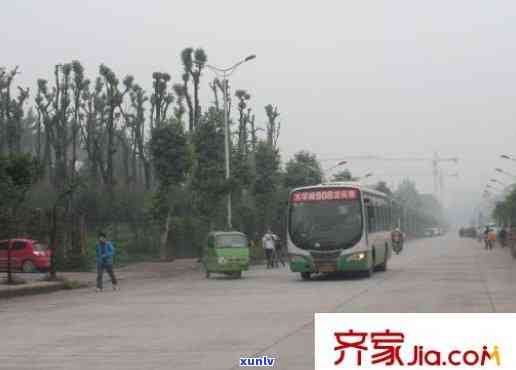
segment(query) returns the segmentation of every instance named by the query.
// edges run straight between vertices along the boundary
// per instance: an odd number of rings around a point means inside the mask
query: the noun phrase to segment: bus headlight
[[[347,259],[347,261],[353,262],[357,261],[361,261],[365,259],[366,257],[366,253],[360,252],[362,253],[357,253],[350,255]]]
[[[225,257],[218,257],[218,263],[221,264],[225,264],[227,260],[226,261]]]

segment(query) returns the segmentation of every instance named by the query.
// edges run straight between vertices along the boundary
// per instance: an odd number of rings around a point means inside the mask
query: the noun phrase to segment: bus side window
[[[383,229],[384,231],[388,230],[389,218],[389,209],[387,205],[385,205],[383,209],[384,211],[384,216]]]
[[[371,233],[375,231],[375,219],[374,208],[371,203],[366,209],[367,213],[368,229],[369,232]]]
[[[377,232],[382,230],[382,209],[381,205],[379,205],[375,207],[375,231]]]
[[[378,231],[383,231],[384,229],[384,208],[382,204],[378,209],[379,213],[378,222]]]

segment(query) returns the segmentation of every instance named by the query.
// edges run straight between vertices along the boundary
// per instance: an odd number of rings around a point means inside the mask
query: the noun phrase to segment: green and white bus
[[[357,183],[347,182],[338,182],[294,189],[290,194],[287,227],[287,243],[291,271],[300,273],[304,280],[310,279],[311,274],[317,273],[350,272],[364,272],[369,278],[375,270],[385,271],[391,254],[391,231],[399,225],[402,209],[384,193],[364,187]]]

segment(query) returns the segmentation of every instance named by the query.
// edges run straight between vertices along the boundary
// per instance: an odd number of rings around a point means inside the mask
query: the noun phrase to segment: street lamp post
[[[500,157],[504,159],[509,159],[507,160],[515,161],[516,163],[516,158],[515,158],[512,156],[504,154],[503,153]]]
[[[317,168],[315,166],[309,165],[307,163],[306,167],[316,172],[322,171],[322,181],[325,182],[327,181],[327,177],[326,174],[330,171],[336,168],[345,164],[347,164],[347,161],[343,160],[341,160],[334,165],[330,167],[325,169]]]
[[[491,184],[487,184],[486,187],[486,191],[491,192],[489,191],[497,192],[497,193],[502,191],[503,189],[499,187],[496,187]],[[497,184],[497,185],[501,186],[498,184]],[[495,184],[497,183],[492,183]]]
[[[496,179],[493,178],[489,180],[491,181],[489,182],[506,187],[508,186],[508,185]]]
[[[371,173],[368,173],[361,177],[357,178],[357,181],[361,181],[362,180],[373,176],[374,174],[370,172]]]
[[[254,54],[246,57],[229,68],[219,68],[205,63],[204,66],[213,71],[217,77],[222,79],[223,88],[224,90],[223,95],[223,106],[224,104],[223,112],[225,144],[225,174],[226,180],[230,180],[230,144],[229,123],[228,100],[228,77],[242,64],[256,58]],[[227,201],[227,227],[228,231],[232,229],[232,217],[231,196],[231,192],[228,192]]]
[[[343,165],[347,164],[348,162],[344,160],[338,161],[335,165],[323,170],[322,169],[323,175],[323,179],[325,182],[327,181],[326,174],[333,170],[334,169]]]

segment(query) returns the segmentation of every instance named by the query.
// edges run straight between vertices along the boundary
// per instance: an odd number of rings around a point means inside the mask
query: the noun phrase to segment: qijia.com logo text
[[[420,345],[407,346],[409,350],[403,352],[406,356],[402,356],[402,350],[405,344],[405,333],[387,330],[380,332],[362,332],[350,330],[345,332],[334,332],[336,343],[334,349],[336,356],[334,363],[336,367],[367,366],[374,365],[415,367],[430,366],[438,367],[443,366],[459,367],[464,366],[475,367],[493,365],[501,366],[501,353],[497,345],[489,346],[481,345],[477,348],[468,348],[464,349],[452,348],[446,351],[438,350]]]

